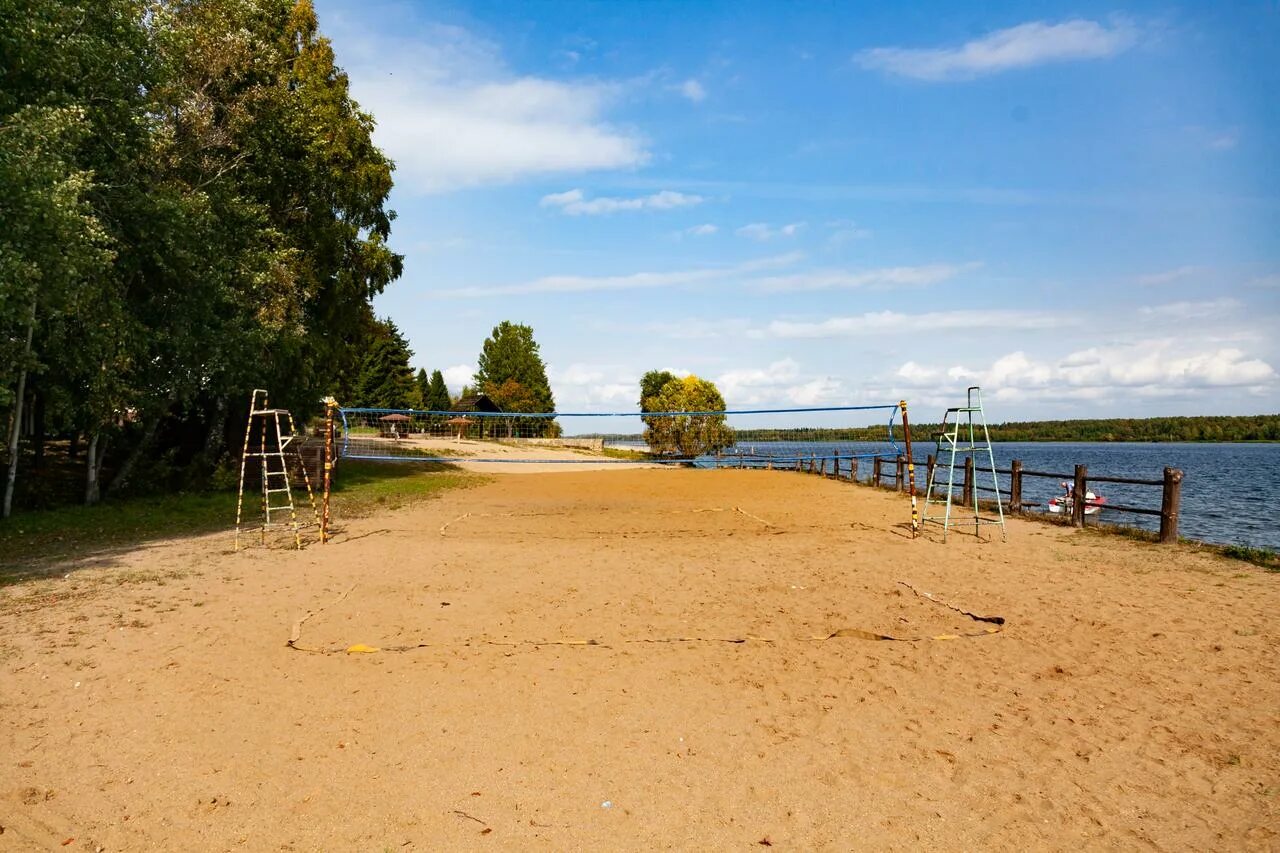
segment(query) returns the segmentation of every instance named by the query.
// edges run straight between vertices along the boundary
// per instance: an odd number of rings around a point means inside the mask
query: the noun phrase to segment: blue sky
[[[640,373],[658,367],[715,379],[731,407],[881,403],[906,397],[922,419],[981,383],[992,419],[1280,412],[1280,61],[1280,8],[1274,3],[917,3],[403,3],[320,1],[317,10],[360,103],[377,119],[376,140],[397,163],[393,246],[405,255],[405,274],[375,304],[409,336],[418,366],[443,369],[454,391],[468,379],[484,336],[502,319],[533,325],[561,411],[633,409]]]

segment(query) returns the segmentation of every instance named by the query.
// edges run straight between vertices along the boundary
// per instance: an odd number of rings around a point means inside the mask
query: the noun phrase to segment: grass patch
[[[21,513],[0,524],[0,586],[22,578],[32,564],[79,557],[104,549],[133,547],[148,541],[234,529],[237,496],[234,490],[133,498],[107,502],[93,507],[69,507]],[[480,483],[485,478],[465,473],[441,463],[385,463],[345,460],[340,464],[335,481],[331,505],[335,519],[367,516],[431,498],[449,488]],[[295,501],[305,508],[307,498],[295,491]],[[259,499],[256,493],[246,496],[246,506]]]
[[[356,461],[347,459],[341,464],[332,494],[332,508],[336,517],[362,517],[375,514],[379,511],[394,509],[429,499],[450,488],[475,485],[485,481],[484,477],[459,470],[445,463]]]
[[[583,452],[593,455],[601,455],[609,458],[642,462],[652,460],[658,458],[649,452],[610,447],[605,447],[598,451],[594,451],[584,450]]]
[[[1253,564],[1272,572],[1280,572],[1280,555],[1268,549],[1236,545],[1221,546],[1218,551],[1222,556],[1232,559],[1239,560]]]

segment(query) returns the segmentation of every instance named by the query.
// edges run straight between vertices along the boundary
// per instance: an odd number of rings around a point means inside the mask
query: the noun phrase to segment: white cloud
[[[1201,267],[1186,265],[1175,268],[1139,276],[1137,280],[1139,284],[1148,286],[1166,284],[1187,278],[1202,272]]]
[[[938,392],[965,384],[977,384],[1008,399],[1035,399],[1052,400],[1056,398],[1099,399],[1129,395],[1160,396],[1190,390],[1205,390],[1217,388],[1259,388],[1275,384],[1277,373],[1269,364],[1234,347],[1209,348],[1189,352],[1185,339],[1145,339],[1128,343],[1077,350],[1056,361],[1034,359],[1021,350],[1004,355],[985,367],[971,368],[962,364],[946,368],[907,361],[893,375],[904,386]]]
[[[454,392],[458,391],[465,385],[471,384],[474,379],[475,369],[474,365],[462,364],[448,367],[442,371],[442,375],[448,388]]]
[[[557,208],[567,215],[594,215],[609,214],[621,211],[648,210],[667,210],[698,205],[706,199],[700,196],[665,190],[647,196],[632,198],[600,197],[587,199],[581,189],[573,189],[565,192],[546,195],[540,201],[540,206]]]
[[[705,223],[686,229],[684,233],[694,236],[708,236],[717,233],[719,230],[718,226],[709,223]]]
[[[1076,19],[1057,24],[1035,21],[996,31],[957,47],[935,48],[880,47],[862,51],[854,58],[864,67],[924,81],[964,80],[1014,69],[1065,61],[1107,58],[1123,52],[1136,42],[1136,34],[1132,26],[1122,22],[1107,26],[1091,20]]]
[[[1274,274],[1265,275],[1254,278],[1248,282],[1248,286],[1252,288],[1265,289],[1280,289],[1280,273],[1272,273]]]
[[[743,237],[762,242],[771,240],[780,237],[793,237],[806,227],[806,222],[797,222],[774,228],[766,223],[752,223],[737,229],[735,233]]]
[[[681,95],[694,103],[698,103],[706,99],[707,95],[705,87],[696,79],[687,79],[677,87]]]
[[[913,334],[951,330],[985,330],[1020,331],[1056,328],[1076,322],[1074,318],[1042,312],[1005,309],[983,310],[961,310],[910,314],[892,311],[870,312],[855,316],[837,317],[811,322],[776,320],[753,332],[752,336],[787,339],[844,337],[880,334]]]
[[[596,81],[563,81],[519,74],[506,67],[499,48],[459,27],[435,25],[416,28],[412,35],[380,36],[337,15],[332,35],[340,61],[350,76],[352,92],[362,108],[377,117],[374,139],[396,163],[397,187],[424,192],[440,192],[460,187],[509,182],[533,176],[631,168],[647,163],[649,154],[639,132],[611,124],[606,116],[625,88],[622,84]]]
[[[880,268],[860,271],[834,270],[808,271],[789,275],[758,278],[753,283],[758,289],[769,292],[821,290],[825,289],[882,288],[916,287],[939,283],[953,278],[966,268],[974,265],[931,264],[929,265]]]
[[[1140,316],[1150,318],[1164,318],[1178,321],[1201,320],[1230,313],[1241,307],[1241,302],[1232,298],[1221,298],[1213,300],[1191,301],[1182,301],[1153,306],[1145,306],[1139,309]]]
[[[849,398],[841,379],[835,377],[806,375],[797,361],[788,357],[773,362],[763,368],[750,368],[733,370],[723,373],[714,380],[730,407],[765,405],[811,406],[841,404]]]
[[[497,296],[555,293],[574,293],[672,287],[717,282],[766,270],[788,266],[800,260],[802,255],[794,252],[781,255],[762,258],[726,267],[711,267],[663,272],[642,272],[622,275],[592,276],[559,275],[544,277],[518,284],[468,287],[435,291],[430,295],[437,298],[473,298]]]

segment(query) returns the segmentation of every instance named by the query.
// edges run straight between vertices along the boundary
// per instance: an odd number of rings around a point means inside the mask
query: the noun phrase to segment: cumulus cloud
[[[773,362],[762,368],[746,368],[727,371],[714,379],[730,407],[765,405],[814,406],[839,404],[847,398],[847,392],[840,378],[824,375],[815,376],[804,373],[798,361],[788,357]]]
[[[555,208],[568,215],[595,215],[610,214],[621,211],[654,210],[667,210],[697,205],[706,200],[701,196],[665,190],[646,196],[631,198],[603,197],[587,198],[581,189],[574,189],[564,192],[545,195],[540,201],[540,206]]]
[[[650,159],[645,142],[635,130],[613,125],[607,116],[625,88],[621,83],[551,79],[517,73],[506,66],[499,47],[459,27],[440,25],[415,26],[412,36],[379,35],[339,17],[331,35],[351,82],[352,93],[362,107],[377,117],[374,139],[397,164],[397,187],[429,193],[476,185],[502,183],[529,177],[638,167]]]
[[[717,233],[719,230],[718,226],[708,223],[704,223],[686,229],[684,233],[694,236],[708,236]]]
[[[1049,399],[1057,395],[1069,395],[1075,398],[1095,399],[1130,394],[1156,396],[1184,391],[1223,388],[1257,388],[1274,384],[1277,374],[1271,365],[1232,346],[1188,351],[1184,340],[1154,339],[1122,344],[1081,349],[1055,361],[1036,359],[1019,350],[1003,356],[984,367],[923,365],[913,361],[905,362],[893,376],[903,386],[933,391],[963,383],[984,385],[1009,399]]]
[[[1124,23],[1115,23],[1110,26],[1089,20],[1075,19],[1057,24],[1035,21],[996,31],[955,47],[932,48],[879,47],[861,51],[854,58],[863,67],[923,81],[965,80],[1015,69],[1060,62],[1107,58],[1125,51],[1137,41],[1134,27]]]
[[[763,242],[782,237],[793,237],[806,227],[806,222],[795,222],[775,228],[766,223],[752,223],[738,228],[735,233],[739,235],[756,241]]]
[[[475,365],[462,364],[448,367],[442,370],[442,375],[448,388],[453,392],[457,392],[464,386],[473,383],[475,372]]]

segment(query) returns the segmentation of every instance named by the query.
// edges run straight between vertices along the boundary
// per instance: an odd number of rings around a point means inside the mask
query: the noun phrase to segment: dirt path
[[[1017,849],[1034,848],[1277,849],[1280,812],[1280,577],[1216,557],[1027,522],[1012,522],[1008,544],[907,539],[901,497],[787,472],[641,470],[494,479],[408,510],[354,522],[328,547],[231,553],[229,535],[182,540],[118,555],[103,565],[0,590],[0,849],[140,850],[735,849]],[[916,594],[900,580],[962,609],[1007,619],[1001,631]],[[864,635],[975,637],[898,642],[861,639]],[[354,643],[382,650],[346,655]]]

